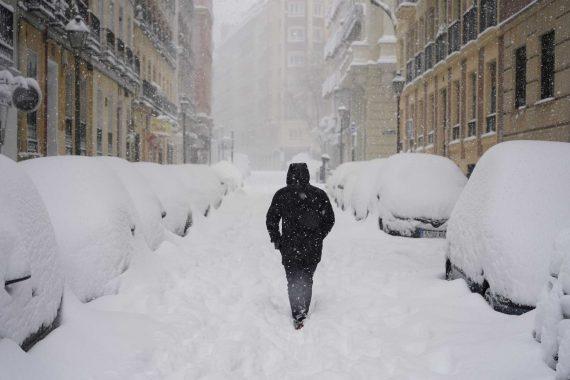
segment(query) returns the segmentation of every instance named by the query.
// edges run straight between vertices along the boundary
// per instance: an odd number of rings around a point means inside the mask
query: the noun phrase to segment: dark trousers
[[[313,276],[316,270],[317,264],[308,264],[294,260],[283,263],[285,269],[288,286],[288,292],[293,318],[297,321],[303,321],[306,317],[308,313],[312,295]]]

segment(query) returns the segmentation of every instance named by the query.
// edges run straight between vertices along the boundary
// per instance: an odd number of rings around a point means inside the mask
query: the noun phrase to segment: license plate
[[[430,230],[421,229],[420,232],[420,238],[445,238],[446,236],[446,231]]]

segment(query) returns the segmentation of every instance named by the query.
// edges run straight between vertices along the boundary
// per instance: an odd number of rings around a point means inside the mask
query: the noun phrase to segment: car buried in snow
[[[521,314],[534,308],[542,288],[548,282],[550,261],[554,254],[553,242],[561,228],[567,227],[570,220],[570,204],[568,197],[570,190],[570,144],[558,142],[526,141],[514,141],[499,144],[488,150],[479,161],[449,220],[448,225],[445,271],[447,280],[463,278],[473,292],[480,293],[495,310],[510,314]]]
[[[379,189],[376,195],[379,228],[390,235],[420,238],[445,238],[448,220],[458,198],[466,184],[467,179],[456,164],[447,158],[430,154],[412,153],[404,153],[391,156],[383,163],[379,181]]]
[[[6,338],[15,342],[25,350],[29,349],[59,325],[63,298],[63,277],[59,263],[56,239],[49,217],[41,198],[31,180],[17,164],[0,154],[0,173],[2,173],[2,186],[0,186],[0,280],[3,285],[0,291],[0,340]]]

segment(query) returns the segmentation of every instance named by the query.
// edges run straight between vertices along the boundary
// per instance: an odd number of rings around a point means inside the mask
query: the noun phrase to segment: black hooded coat
[[[331,230],[335,221],[334,213],[327,195],[324,191],[309,184],[310,176],[306,163],[296,163],[290,165],[287,176],[287,186],[277,191],[274,196],[266,218],[266,225],[272,242],[277,243],[281,251],[284,265],[292,261],[298,261],[309,264],[317,264],[321,258],[323,240]],[[280,222],[282,223],[280,232],[279,226]]]

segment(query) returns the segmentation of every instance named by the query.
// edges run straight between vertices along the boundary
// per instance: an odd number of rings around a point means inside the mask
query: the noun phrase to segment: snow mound
[[[403,219],[408,218],[422,218],[434,220],[444,220],[448,219],[466,183],[467,179],[455,163],[447,158],[435,155],[415,153],[405,153],[390,156],[383,167],[380,188],[380,198],[383,208],[395,216]]]
[[[177,174],[172,170],[168,170],[166,166],[152,163],[142,162],[132,164],[139,171],[148,182],[152,190],[159,198],[166,211],[166,214],[163,220],[164,226],[170,231],[180,236],[185,236],[192,223],[192,204],[190,192],[179,178]]]
[[[25,161],[19,164],[28,174],[36,186],[46,206],[54,228],[61,255],[66,282],[81,301],[86,302],[103,295],[112,294],[118,291],[120,274],[128,268],[131,257],[138,247],[135,238],[139,218],[126,190],[118,178],[101,160],[87,157],[50,157]]]
[[[0,187],[0,284],[0,345],[4,344],[4,338],[8,338],[21,345],[41,328],[49,329],[57,317],[63,294],[63,277],[58,258],[58,249],[53,228],[42,200],[31,180],[17,164],[4,156],[0,155],[0,172],[2,176],[2,183]],[[28,276],[32,276],[27,280],[9,285],[4,285],[9,281],[21,279]]]
[[[220,161],[212,166],[213,169],[218,175],[224,184],[228,191],[234,191],[238,188],[243,187],[243,176],[241,172],[238,167],[228,161]]]
[[[350,202],[353,212],[354,217],[358,220],[366,219],[368,215],[376,210],[377,197],[380,189],[380,180],[382,171],[386,161],[385,159],[376,159],[367,162],[363,168],[354,176],[354,186],[351,192]]]
[[[200,215],[207,216],[212,208],[217,208],[221,205],[224,191],[222,183],[219,177],[213,169],[205,165],[197,165],[188,164],[184,165],[167,166],[167,169],[172,171],[184,184],[189,191],[193,205],[193,209],[199,211]]]
[[[248,178],[251,174],[251,164],[248,155],[241,153],[238,153],[234,154],[234,160],[233,162],[236,167],[241,171],[243,178]]]
[[[553,241],[561,226],[567,226],[570,220],[570,203],[567,198],[570,190],[570,143],[530,141],[516,141],[498,144],[485,153],[479,162],[464,191],[460,197],[450,219],[447,233],[448,245],[448,259],[474,282],[481,285],[486,280],[490,287],[491,295],[503,297],[520,305],[535,306],[540,293],[549,276],[549,265],[554,253]]]
[[[124,186],[131,198],[141,219],[140,226],[148,246],[153,250],[157,249],[160,244],[164,239],[164,227],[162,223],[162,216],[166,211],[159,198],[152,190],[145,178],[140,174],[132,164],[125,160],[114,157],[99,157],[116,175]]]
[[[327,181],[327,190],[337,205],[344,210],[350,206],[350,189],[353,188],[352,183],[351,183],[358,174],[361,169],[366,166],[366,162],[356,161],[354,162],[347,162],[340,165],[335,169]]]

